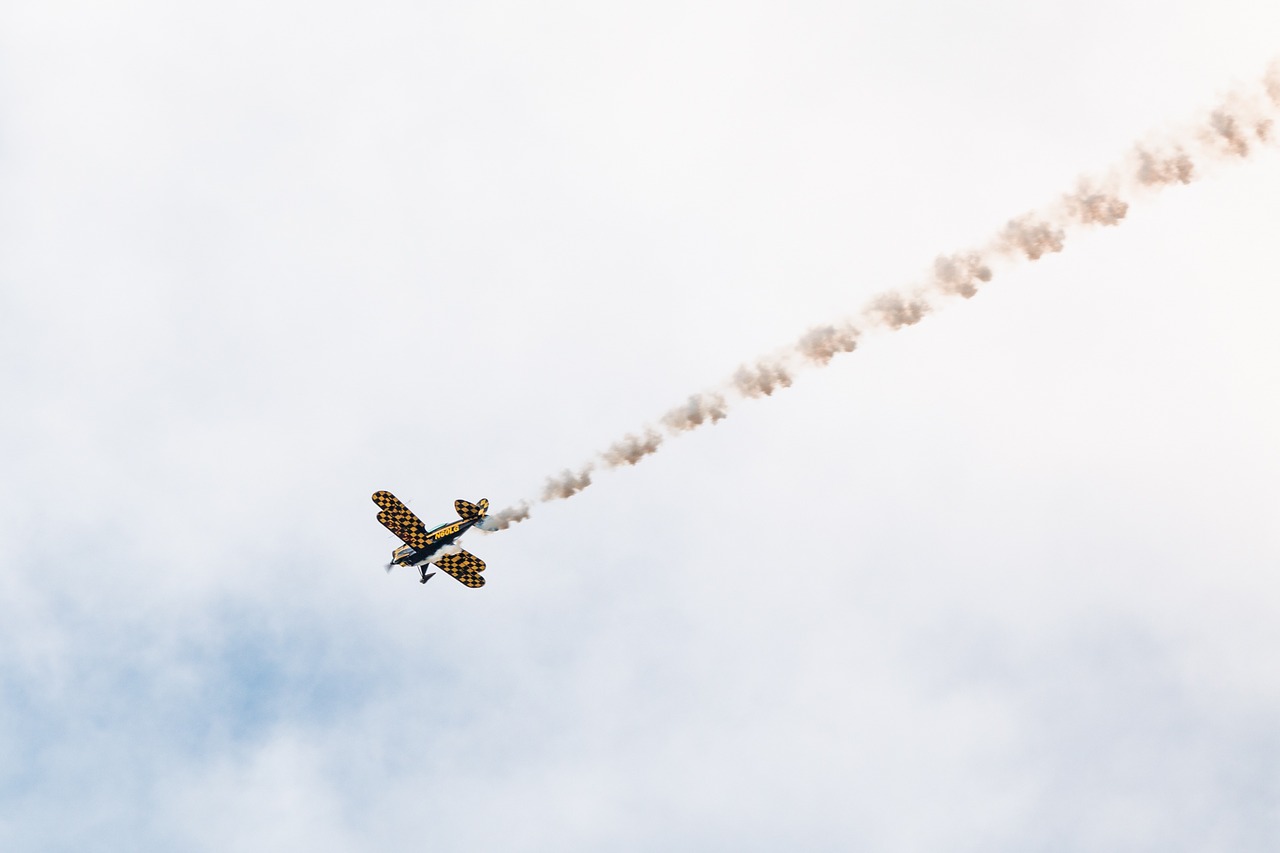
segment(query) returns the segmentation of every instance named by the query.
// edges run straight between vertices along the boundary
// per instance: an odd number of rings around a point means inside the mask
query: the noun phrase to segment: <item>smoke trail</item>
[[[968,299],[993,278],[993,267],[1037,259],[1063,251],[1068,235],[1085,228],[1117,225],[1125,219],[1134,200],[1169,186],[1190,184],[1215,164],[1247,158],[1262,145],[1276,142],[1275,120],[1280,110],[1280,63],[1275,61],[1258,85],[1234,91],[1204,117],[1163,138],[1139,144],[1101,177],[1082,177],[1074,191],[1041,208],[1013,218],[982,247],[938,257],[926,282],[910,289],[888,291],[872,299],[854,319],[809,330],[798,341],[773,355],[743,365],[718,388],[696,395],[659,419],[660,428],[670,437],[725,419],[731,399],[764,398],[790,386],[799,369],[826,366],[837,354],[855,351],[864,332],[878,329],[894,331],[918,323],[944,300],[957,296]],[[569,498],[589,486],[597,465],[609,469],[635,464],[660,448],[665,438],[659,427],[647,426],[638,434],[628,434],[576,472],[567,470],[546,483],[540,502]],[[532,502],[527,500],[493,515],[485,528],[502,529],[529,517]]]
[[[714,424],[728,416],[725,398],[716,392],[711,394],[699,394],[691,396],[685,405],[672,410],[662,417],[662,424],[673,433],[683,432],[697,427],[707,422]]]
[[[546,501],[571,497],[584,489],[592,483],[591,474],[595,466],[589,463],[576,473],[570,471],[566,469],[560,476],[549,478],[544,490],[541,500]]]

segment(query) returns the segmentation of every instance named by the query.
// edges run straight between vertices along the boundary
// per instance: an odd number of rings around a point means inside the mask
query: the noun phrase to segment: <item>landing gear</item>
[[[435,573],[428,574],[424,565],[419,567],[420,575],[420,583],[425,584]]]

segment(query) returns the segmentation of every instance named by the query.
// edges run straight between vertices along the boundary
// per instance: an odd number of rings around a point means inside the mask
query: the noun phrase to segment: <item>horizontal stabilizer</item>
[[[455,501],[455,509],[460,517],[464,520],[469,520],[482,518],[486,515],[488,507],[488,503],[487,499],[483,499],[477,504],[473,504],[467,501],[459,499]]]

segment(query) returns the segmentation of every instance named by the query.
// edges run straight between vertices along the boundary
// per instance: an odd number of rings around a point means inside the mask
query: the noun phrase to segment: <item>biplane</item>
[[[476,505],[464,500],[456,500],[454,505],[460,519],[428,530],[420,519],[389,491],[377,491],[372,496],[372,501],[380,507],[377,520],[406,544],[394,549],[388,571],[392,564],[419,568],[420,582],[424,584],[434,573],[428,574],[427,565],[434,565],[470,588],[481,588],[485,582],[481,574],[486,567],[484,562],[457,544],[464,533],[487,516],[488,500],[483,498]]]

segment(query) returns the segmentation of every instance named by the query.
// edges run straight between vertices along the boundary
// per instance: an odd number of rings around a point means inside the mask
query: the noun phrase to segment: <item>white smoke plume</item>
[[[591,473],[594,469],[594,464],[588,463],[576,473],[566,469],[557,477],[549,478],[545,486],[541,500],[546,501],[571,497],[584,489],[592,483]]]
[[[691,396],[686,404],[672,410],[662,417],[662,424],[673,434],[690,430],[708,422],[714,424],[727,417],[726,402],[724,397],[716,392]]]
[[[601,454],[603,461],[610,467],[617,467],[623,464],[634,465],[641,459],[657,451],[664,439],[653,427],[647,427],[640,436],[629,434]]]
[[[1213,165],[1246,159],[1263,146],[1276,143],[1275,119],[1280,115],[1280,64],[1277,60],[1258,83],[1229,93],[1220,104],[1178,131],[1138,144],[1107,172],[1080,179],[1075,190],[1040,208],[1012,218],[983,246],[938,257],[923,284],[886,292],[872,299],[854,319],[809,330],[795,343],[770,356],[743,365],[720,387],[694,396],[659,419],[660,428],[671,437],[727,418],[730,401],[766,397],[790,386],[798,370],[826,366],[837,354],[855,351],[863,334],[874,329],[894,331],[917,323],[951,297],[971,298],[993,277],[996,267],[1035,260],[1063,251],[1069,236],[1084,229],[1119,225],[1127,216],[1132,204],[1166,187],[1187,184],[1204,176]],[[541,502],[571,497],[589,486],[597,464],[607,469],[634,464],[658,450],[665,439],[657,426],[646,426],[638,433],[625,436],[575,473],[567,470],[546,482]],[[501,529],[530,517],[531,500],[496,514],[491,529]]]
[[[523,501],[518,504],[487,516],[477,523],[476,527],[481,530],[491,532],[504,529],[529,517],[531,509],[529,502]]]

